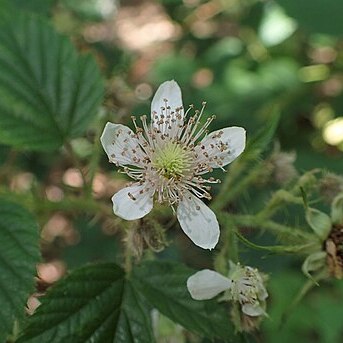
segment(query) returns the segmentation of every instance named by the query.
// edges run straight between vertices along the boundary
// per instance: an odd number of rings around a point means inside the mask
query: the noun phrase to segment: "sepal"
[[[316,209],[308,207],[306,210],[306,220],[309,225],[315,233],[320,239],[325,240],[329,234],[331,230],[332,224],[330,217],[326,214]]]
[[[343,193],[339,193],[334,199],[331,206],[331,216],[333,224],[342,224],[343,226]]]

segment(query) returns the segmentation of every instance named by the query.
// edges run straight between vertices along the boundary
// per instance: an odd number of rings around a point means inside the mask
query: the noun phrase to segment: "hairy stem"
[[[229,174],[224,182],[220,192],[216,197],[212,204],[213,209],[217,211],[221,210],[227,206],[232,200],[240,194],[253,182],[259,179],[259,178],[264,170],[263,162],[259,162],[251,171],[238,182],[236,184],[229,180],[230,176]],[[231,186],[232,183],[232,188]]]

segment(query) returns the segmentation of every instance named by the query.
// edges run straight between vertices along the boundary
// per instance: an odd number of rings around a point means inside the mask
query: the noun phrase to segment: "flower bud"
[[[341,192],[343,192],[343,177],[335,174],[333,173],[328,173],[322,177],[319,182],[319,192],[328,203],[331,203],[336,196]]]
[[[246,315],[252,317],[266,315],[265,308],[265,302],[268,295],[264,285],[264,281],[262,276],[257,269],[247,266],[244,267],[239,264],[236,265],[230,261],[230,270],[229,277],[232,281],[230,289],[230,297],[241,305],[241,311]]]
[[[279,147],[276,147],[273,152],[268,161],[267,161],[272,170],[272,176],[276,183],[281,184],[279,185],[284,185],[288,183],[294,179],[298,175],[297,171],[294,166],[294,163],[296,159],[296,152],[281,152]]]
[[[128,249],[131,251],[132,255],[138,259],[142,257],[144,250],[149,249],[155,252],[159,252],[163,250],[167,244],[165,233],[163,229],[158,223],[153,220],[141,220],[139,226],[132,227],[127,230],[125,239],[124,239]]]
[[[187,283],[188,290],[192,298],[196,300],[204,300],[213,298],[224,291],[225,293],[221,300],[233,301],[231,313],[232,320],[238,332],[239,331],[251,331],[257,328],[263,317],[267,315],[265,311],[266,307],[266,301],[268,294],[265,288],[264,283],[266,279],[258,270],[248,266],[243,267],[238,263],[237,265],[230,261],[230,272],[228,278],[212,270],[207,269],[199,271],[188,278]]]

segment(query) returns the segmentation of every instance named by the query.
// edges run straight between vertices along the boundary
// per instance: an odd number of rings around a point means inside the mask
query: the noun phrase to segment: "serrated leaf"
[[[90,55],[79,55],[69,40],[57,33],[49,24],[35,16],[26,14],[18,14],[15,19],[3,20],[0,25],[0,141],[5,144],[27,149],[38,150],[52,150],[61,146],[66,140],[82,135],[90,121],[95,115],[102,98],[103,90],[102,80],[97,66]]]
[[[164,261],[150,261],[134,269],[132,278],[134,284],[140,292],[144,295],[151,305],[175,322],[180,324],[187,329],[209,338],[220,338],[224,339],[228,342],[234,341],[234,332],[230,322],[230,317],[228,309],[214,300],[198,301],[192,299],[187,290],[186,284],[187,280],[195,271],[180,264]]]
[[[0,199],[0,305],[0,342],[4,342],[7,336],[12,330],[15,319],[21,319],[24,315],[25,305],[30,294],[34,288],[34,277],[36,273],[36,265],[39,261],[39,232],[37,224],[30,213],[19,205]]]
[[[53,5],[56,1],[54,0],[12,0],[12,3],[17,6],[20,10],[24,9],[30,11],[48,15]]]
[[[40,343],[44,342],[55,343],[140,343],[154,343],[151,326],[149,309],[130,282],[126,280],[124,271],[119,267],[113,264],[99,264],[84,267],[73,272],[50,290],[45,297],[41,298],[42,303],[34,315],[29,319],[27,327],[17,343]]]

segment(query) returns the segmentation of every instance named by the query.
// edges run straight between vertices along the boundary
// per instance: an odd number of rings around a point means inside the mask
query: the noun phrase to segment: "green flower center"
[[[158,170],[160,174],[169,179],[174,178],[178,178],[184,176],[184,173],[190,170],[191,163],[190,162],[190,156],[180,145],[173,142],[169,142],[162,149],[156,152],[152,162],[152,165]]]

